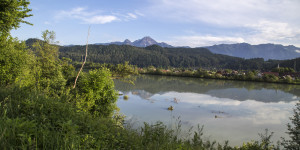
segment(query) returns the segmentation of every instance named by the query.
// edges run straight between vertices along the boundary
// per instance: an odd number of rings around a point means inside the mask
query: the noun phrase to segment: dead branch
[[[85,63],[86,63],[87,54],[88,46],[88,40],[90,33],[90,28],[89,26],[87,40],[86,47],[86,51],[85,58],[79,71],[76,77],[75,82],[73,88],[73,90],[76,86],[76,83],[80,73],[81,72],[83,68]]]

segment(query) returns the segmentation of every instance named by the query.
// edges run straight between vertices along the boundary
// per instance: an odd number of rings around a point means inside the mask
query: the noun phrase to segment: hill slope
[[[277,44],[267,44],[251,45],[247,43],[240,43],[238,44],[223,44],[205,47],[214,53],[223,54],[231,56],[239,57],[244,58],[264,58],[265,60],[272,59],[284,60],[285,59],[291,59],[295,58],[300,57],[300,48],[293,46],[285,46]]]

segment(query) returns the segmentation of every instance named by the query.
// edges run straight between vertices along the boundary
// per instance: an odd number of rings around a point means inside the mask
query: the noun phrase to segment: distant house
[[[290,72],[288,73],[283,73],[282,76],[287,76],[288,75],[294,78],[300,78],[300,72],[292,72],[294,73]]]
[[[264,75],[262,73],[258,73],[257,75],[258,77],[262,77]]]
[[[237,75],[238,73],[238,71],[234,70],[233,69],[232,74]]]

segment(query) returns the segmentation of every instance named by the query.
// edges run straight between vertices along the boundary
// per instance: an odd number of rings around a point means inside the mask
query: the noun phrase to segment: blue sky
[[[87,32],[90,25],[91,27],[89,44],[129,40],[133,41],[141,38],[145,36],[149,36],[159,42],[164,42],[176,46],[189,46],[194,47],[207,46],[224,43],[240,43],[244,42],[252,44],[273,43],[287,45],[294,45],[300,47],[300,0],[75,0],[71,1],[63,0],[31,0],[30,6],[33,16],[25,20],[35,24],[32,26],[22,24],[21,28],[12,31],[12,35],[22,40],[30,38],[41,38],[41,32],[47,29],[56,32],[56,39],[61,45],[78,44],[82,45],[86,43]]]

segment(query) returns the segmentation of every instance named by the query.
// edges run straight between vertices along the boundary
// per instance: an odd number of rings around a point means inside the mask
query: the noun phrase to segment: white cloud
[[[45,21],[44,24],[46,25],[50,25],[51,23],[47,21]]]
[[[246,25],[245,26],[253,29],[253,34],[251,35],[244,35],[247,36],[247,40],[253,43],[257,43],[255,44],[266,42],[276,42],[281,41],[281,43],[284,43],[285,41],[290,42],[295,42],[300,40],[300,28],[294,27],[284,22],[278,22],[270,21],[262,20],[264,21],[260,21],[256,24],[252,24]]]
[[[295,52],[300,53],[300,50],[295,50]]]
[[[175,46],[188,46],[195,47],[208,46],[216,44],[220,44],[225,43],[223,44],[242,43],[246,41],[243,38],[239,37],[233,37],[221,36],[203,35],[194,35],[192,36],[181,36],[173,37],[171,41],[167,42],[168,43]]]
[[[144,16],[143,14],[137,11],[133,11],[135,12],[126,13],[122,12],[124,13],[116,12],[114,12],[113,15],[118,16],[119,19],[123,21],[127,21],[134,20],[138,19],[140,16]]]
[[[187,46],[194,47],[209,46],[217,44],[223,44],[246,43],[256,44],[269,43],[279,43],[285,45],[291,45],[292,42],[295,46],[299,46],[300,36],[300,32],[296,29],[291,29],[286,26],[288,25],[284,23],[260,22],[260,24],[248,26],[254,31],[243,33],[237,33],[231,36],[223,35],[203,35],[200,33],[190,33],[193,35],[187,35],[177,36],[171,37],[167,43],[176,46]],[[300,50],[296,51],[296,52],[300,53]]]
[[[294,0],[278,0],[274,1],[266,0],[245,0],[241,1],[225,0],[216,0],[212,1],[202,0],[151,0],[152,6],[148,8],[147,13],[157,18],[161,18],[173,22],[200,24],[206,24],[210,26],[221,28],[226,31],[233,32],[238,35],[230,38],[241,38],[248,42],[255,44],[278,42],[284,44],[295,44],[299,43],[300,37],[300,15],[299,11],[300,7],[300,1]],[[204,45],[210,44],[208,42]],[[221,38],[225,36],[220,36]]]
[[[212,1],[202,0],[151,0],[153,5],[149,9],[150,12],[158,17],[171,18],[181,22],[184,21],[196,22],[198,21],[216,24],[234,26],[242,26],[245,24],[251,24],[256,22],[260,20],[292,20],[300,23],[299,19],[300,15],[298,12],[300,4],[300,2],[295,0],[279,0],[275,1],[263,0],[245,0],[241,1],[225,0],[216,0]],[[289,13],[283,12],[288,11]]]
[[[93,16],[90,18],[85,18],[83,19],[86,23],[91,24],[102,24],[109,23],[118,19],[116,16],[103,16],[97,15],[99,16]]]
[[[135,19],[144,14],[138,13],[128,13],[125,15],[118,13],[112,13],[108,15],[103,15],[103,12],[99,11],[100,10],[94,11],[90,11],[86,8],[80,7],[76,7],[78,8],[74,8],[69,11],[61,11],[56,15],[56,19],[61,19],[68,18],[81,20],[83,24],[104,24],[109,23],[115,21],[126,21],[134,19]]]
[[[128,13],[127,15],[132,18],[135,19],[138,17],[136,15],[132,13]]]
[[[134,11],[136,15],[141,16],[146,16],[144,14],[137,10]]]

